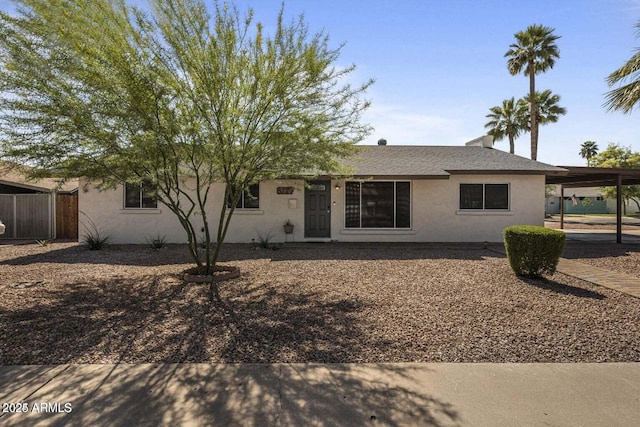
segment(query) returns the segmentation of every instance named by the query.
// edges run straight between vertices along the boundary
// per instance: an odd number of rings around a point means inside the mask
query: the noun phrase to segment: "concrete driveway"
[[[544,364],[500,364],[403,363],[399,364],[182,364],[15,366],[0,366],[0,399],[6,412],[0,413],[0,424],[5,426],[48,425],[72,426],[105,425],[167,426],[171,425],[280,426],[370,425],[505,426],[635,426],[640,418],[640,363]]]
[[[565,215],[564,220],[565,224],[583,224],[586,226],[590,225],[595,226],[610,225],[615,227],[616,223],[616,216],[586,215]],[[636,226],[640,227],[640,218],[635,217],[623,216],[622,219],[622,224],[629,226]],[[544,220],[547,222],[553,222],[560,223],[560,214],[554,214]]]
[[[582,215],[567,215],[564,220],[565,225],[569,225],[572,227],[563,229],[569,241],[598,242],[602,243],[607,242],[616,243],[616,217],[608,216]],[[622,243],[631,244],[640,243],[640,218],[632,217],[622,217],[622,224],[624,227],[622,231]],[[553,215],[545,220],[546,225],[554,224],[556,229],[560,221],[560,215]]]

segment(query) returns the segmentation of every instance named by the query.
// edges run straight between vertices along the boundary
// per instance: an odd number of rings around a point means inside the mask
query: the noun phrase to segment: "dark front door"
[[[305,191],[305,237],[312,237],[323,238],[330,237],[331,194],[331,181],[310,181]]]

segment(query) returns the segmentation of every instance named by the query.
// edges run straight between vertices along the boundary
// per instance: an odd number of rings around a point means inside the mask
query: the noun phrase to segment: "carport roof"
[[[621,185],[640,185],[640,169],[611,168],[589,167],[565,166],[558,166],[568,171],[565,175],[547,175],[546,180],[546,184],[561,184],[567,187],[592,187],[617,186],[619,175],[621,179]]]
[[[617,186],[616,209],[616,239],[617,243],[622,243],[622,195],[621,187],[625,185],[635,185],[640,184],[640,169],[611,168],[589,167],[563,166],[567,173],[562,175],[553,175],[547,174],[546,179],[546,184],[560,184],[564,187],[592,187]],[[561,228],[563,228],[564,218],[564,213],[561,209]]]
[[[29,179],[26,174],[27,167],[14,165],[4,162],[0,162],[0,184],[32,190],[46,192],[56,191],[62,193],[72,193],[78,190],[79,183],[79,179],[70,180],[65,182],[59,179],[51,178]]]

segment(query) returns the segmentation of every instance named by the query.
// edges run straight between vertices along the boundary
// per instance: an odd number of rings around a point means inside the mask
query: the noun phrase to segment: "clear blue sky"
[[[640,152],[640,107],[628,114],[605,111],[603,94],[609,90],[604,78],[624,63],[640,45],[634,26],[640,19],[640,0],[525,1],[509,0],[397,0],[289,0],[284,2],[287,17],[295,17],[303,12],[312,32],[323,30],[330,35],[333,47],[345,42],[338,65],[356,64],[358,68],[354,76],[356,82],[372,77],[377,81],[368,93],[373,105],[364,118],[376,129],[364,143],[373,144],[382,137],[395,145],[458,145],[486,133],[484,126],[489,108],[512,96],[519,98],[528,93],[528,79],[524,76],[511,76],[507,70],[504,55],[517,32],[534,23],[555,27],[561,56],[553,69],[537,77],[537,90],[550,89],[561,96],[561,103],[569,111],[557,122],[540,128],[538,160],[557,165],[582,165],[586,163],[578,154],[582,142],[594,139],[602,150],[612,141]],[[254,8],[257,18],[268,30],[275,21],[282,0],[237,0],[240,9]],[[530,157],[530,137],[526,133],[516,141],[516,154]],[[508,151],[508,140],[496,142],[495,148]],[[10,10],[9,1],[0,0],[0,9]]]

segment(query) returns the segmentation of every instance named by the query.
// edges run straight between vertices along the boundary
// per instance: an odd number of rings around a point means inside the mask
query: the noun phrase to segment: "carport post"
[[[560,207],[560,229],[564,229],[564,186],[565,185],[561,184],[561,188]]]
[[[616,205],[617,203],[616,216],[617,225],[616,232],[616,241],[618,244],[622,243],[622,237],[621,239],[622,233],[622,175],[618,173],[617,175],[616,196]]]

